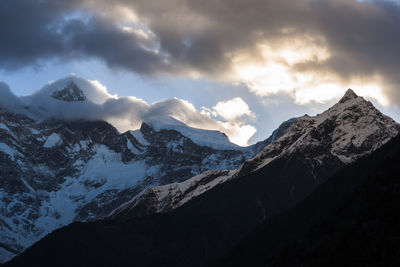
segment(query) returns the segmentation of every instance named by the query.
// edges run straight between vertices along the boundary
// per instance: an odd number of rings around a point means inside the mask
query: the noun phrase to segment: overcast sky
[[[0,5],[0,81],[6,82],[0,88],[9,96],[8,86],[16,96],[32,94],[50,81],[66,77],[71,73],[94,82],[112,98],[132,96],[126,103],[141,103],[143,116],[128,116],[132,120],[141,120],[158,110],[168,110],[168,114],[192,126],[225,131],[234,142],[245,145],[265,138],[284,120],[307,113],[312,115],[320,112],[339,99],[349,87],[373,102],[384,112],[399,121],[400,89],[400,8],[396,1],[316,0],[214,0],[205,1],[191,0],[68,0],[1,0]],[[132,127],[139,124],[132,122]]]

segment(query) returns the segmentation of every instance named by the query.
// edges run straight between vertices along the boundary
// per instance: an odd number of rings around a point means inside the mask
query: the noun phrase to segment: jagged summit
[[[346,92],[344,96],[340,99],[339,103],[343,103],[350,100],[355,99],[359,97],[353,90],[349,88]]]
[[[64,89],[54,91],[51,95],[51,97],[52,97],[59,100],[67,102],[76,102],[85,101],[86,97],[82,90],[71,80],[69,80],[63,88]]]
[[[244,172],[260,168],[272,161],[288,154],[299,153],[307,154],[310,159],[317,160],[317,164],[321,164],[327,156],[335,158],[346,164],[354,161],[362,156],[370,153],[387,142],[394,137],[400,132],[400,125],[396,123],[393,119],[383,114],[370,102],[359,96],[353,92],[353,90],[348,89],[340,101],[322,113],[315,116],[304,116],[295,121],[289,128],[285,135],[272,144],[266,147],[254,158],[250,160],[243,168]],[[319,147],[319,151],[312,153],[310,147],[316,148]]]

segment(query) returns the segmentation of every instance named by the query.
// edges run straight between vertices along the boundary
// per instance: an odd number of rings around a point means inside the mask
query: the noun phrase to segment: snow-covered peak
[[[315,116],[310,116],[306,115],[296,120],[282,137],[275,142],[267,146],[258,154],[252,159],[248,161],[243,165],[241,174],[253,171],[263,167],[275,159],[295,153],[300,153],[306,155],[311,158],[322,157],[327,153],[335,157],[345,164],[352,162],[361,157],[372,152],[384,144],[397,135],[400,131],[400,125],[396,123],[393,119],[383,114],[374,107],[372,103],[357,95],[350,88],[340,101],[324,112]],[[320,151],[325,151],[322,155]]]
[[[210,147],[214,149],[221,150],[243,150],[243,148],[230,142],[228,137],[223,133],[219,131],[215,130],[208,130],[191,127],[171,117],[165,118],[149,119],[142,123],[149,126],[153,129],[158,132],[162,130],[174,130],[178,132],[184,136],[190,139],[198,145]]]
[[[82,90],[71,80],[69,80],[63,88],[59,90],[60,89],[55,90],[50,96],[54,98],[62,101],[69,102],[85,101],[86,97]]]
[[[340,103],[345,103],[345,102],[353,100],[359,97],[353,90],[349,88],[339,102]]]
[[[114,97],[108,93],[106,88],[96,81],[89,80],[72,74],[64,78],[50,82],[32,95],[22,97],[22,100],[31,105],[36,106],[42,106],[46,108],[46,105],[53,104],[60,104],[59,100],[70,103],[75,103],[84,102],[87,106],[87,101],[96,104],[103,104],[107,100]]]

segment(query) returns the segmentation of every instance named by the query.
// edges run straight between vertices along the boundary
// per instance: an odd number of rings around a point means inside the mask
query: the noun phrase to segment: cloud
[[[112,22],[109,16],[103,15],[104,12],[94,13],[94,10],[89,10],[84,0],[73,0],[69,1],[57,0],[44,0],[20,1],[6,0],[0,2],[0,31],[4,36],[0,45],[0,68],[9,71],[28,66],[28,65],[39,66],[47,60],[57,60],[62,63],[68,60],[95,57],[103,61],[112,68],[125,69],[135,72],[149,74],[158,72],[165,64],[163,55],[152,49],[153,42],[145,33],[135,30],[130,31],[126,28]]]
[[[46,117],[54,117],[69,120],[106,120],[116,127],[121,133],[130,130],[138,129],[143,121],[150,122],[159,122],[168,121],[172,118],[182,122],[192,127],[211,130],[218,130],[225,133],[233,143],[245,146],[256,131],[254,127],[245,123],[245,121],[237,121],[238,116],[230,118],[225,117],[223,120],[218,120],[207,115],[198,110],[188,101],[176,98],[169,98],[150,104],[141,99],[132,96],[126,97],[121,97],[109,94],[106,87],[97,81],[87,80],[73,74],[65,78],[51,82],[46,85],[41,89],[29,96],[21,97],[24,104],[30,107],[30,110],[38,115]],[[53,91],[63,89],[71,80],[82,90],[88,101],[78,102],[64,102],[50,97]],[[16,101],[22,105],[21,100],[13,95],[7,86],[0,83],[0,107],[4,104],[10,105]],[[247,107],[242,115],[252,114],[247,105],[244,101],[238,98],[223,103],[238,102],[242,107]]]
[[[255,118],[255,114],[251,111],[249,107],[240,97],[237,97],[230,100],[218,102],[213,108],[213,113],[215,116],[219,116],[225,120],[229,121],[238,119],[244,116],[248,116],[254,118]]]
[[[23,108],[23,104],[18,97],[15,96],[11,91],[9,87],[6,83],[0,81],[0,108],[5,109],[11,111],[17,109]]]
[[[147,26],[158,40],[160,49],[168,58],[168,64],[160,68],[160,71],[184,76],[210,78],[224,82],[245,84],[252,93],[262,96],[280,93],[290,95],[297,103],[305,104],[311,101],[324,102],[339,96],[350,86],[362,93],[378,99],[382,104],[400,103],[400,97],[396,88],[399,84],[400,78],[397,71],[400,54],[398,49],[400,42],[397,26],[400,22],[400,8],[395,2],[387,1],[325,0],[276,1],[270,0],[262,1],[252,0],[248,1],[230,0],[200,2],[193,0],[168,0],[161,3],[157,1],[127,1],[121,0],[117,2],[134,11],[138,19],[145,21]]]
[[[257,131],[255,127],[246,123],[253,121],[256,117],[254,113],[250,109],[246,102],[243,101],[239,96],[230,100],[222,101],[218,102],[213,108],[202,107],[200,113],[201,115],[217,122],[217,125],[213,125],[214,129],[219,129],[224,132],[227,133],[231,141],[235,143],[243,146],[247,145],[249,140]],[[199,127],[205,127],[204,125],[202,126],[199,125]],[[217,119],[217,118],[222,119],[222,121]]]
[[[55,59],[60,61],[95,57],[102,60],[111,68],[122,69],[146,75],[177,75],[197,78],[201,77],[227,83],[244,84],[255,94],[262,96],[281,93],[291,96],[297,103],[305,104],[311,101],[323,102],[338,96],[351,86],[360,93],[376,98],[383,104],[400,104],[400,75],[398,71],[400,59],[400,35],[397,28],[400,23],[400,7],[396,2],[388,1],[324,0],[272,0],[258,1],[224,0],[218,1],[174,0],[157,1],[151,0],[130,0],[98,1],[89,0],[55,1],[45,0],[19,1],[5,0],[0,2],[0,30],[7,36],[0,44],[0,68],[10,70]]]
[[[0,1],[0,31],[2,34],[2,42],[0,42],[0,68],[7,70],[13,70],[17,68],[25,67],[28,64],[38,64],[44,60],[48,60],[58,56],[64,56],[67,52],[63,43],[64,38],[58,31],[57,25],[63,22],[63,17],[67,12],[71,12],[74,6],[77,1],[63,1],[59,0],[51,1],[17,1],[8,0],[4,1]]]
[[[248,141],[256,132],[257,131],[255,127],[251,125],[234,122],[224,122],[226,123],[221,123],[223,127],[223,129],[227,129],[229,133],[229,139],[234,143],[242,146],[246,146],[248,145]]]

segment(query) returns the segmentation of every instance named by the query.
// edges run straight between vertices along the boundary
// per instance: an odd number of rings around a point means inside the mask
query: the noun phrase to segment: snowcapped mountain
[[[283,189],[288,199],[282,200],[287,206],[299,201],[330,176],[342,167],[374,151],[397,135],[400,130],[400,125],[390,118],[384,115],[370,103],[349,89],[340,101],[326,111],[313,117],[306,115],[281,125],[285,130],[283,134],[264,148],[254,157],[248,160],[236,170],[221,172],[206,172],[181,183],[148,188],[110,214],[111,218],[116,219],[131,218],[153,213],[167,212],[180,206],[197,196],[220,184],[236,178],[240,178],[264,168],[269,165],[273,168],[278,165],[282,167],[278,175],[282,181],[277,181],[278,191]],[[278,203],[271,203],[271,213],[279,212]],[[283,193],[274,197],[279,198],[284,197]],[[305,179],[299,179],[302,175]],[[299,177],[294,176],[296,172]]]
[[[230,142],[227,136],[223,133],[219,131],[213,130],[206,130],[190,127],[179,121],[173,118],[169,117],[170,118],[164,118],[161,121],[160,118],[151,119],[146,121],[153,129],[158,130],[165,129],[174,130],[179,132],[183,135],[187,137],[197,144],[203,146],[207,146],[212,147],[216,149],[221,149],[242,150],[243,148]]]
[[[72,74],[64,78],[55,81],[51,81],[42,88],[31,95],[23,96],[20,98],[24,103],[34,109],[50,109],[53,107],[48,107],[49,104],[68,105],[68,106],[75,105],[102,104],[113,95],[108,94],[107,90],[98,83],[80,77]]]
[[[346,164],[354,161],[362,156],[370,153],[384,144],[399,133],[399,124],[389,117],[384,115],[374,107],[372,103],[357,95],[350,89],[349,89],[338,103],[333,106],[323,113],[313,117],[306,115],[296,120],[282,138],[276,142],[266,147],[255,157],[245,163],[238,175],[242,175],[250,171],[256,170],[264,166],[275,159],[280,158],[286,155],[292,155],[298,153],[304,154],[304,159],[314,165],[323,165],[326,161],[331,160]]]
[[[208,266],[235,246],[243,238],[261,224],[268,226],[275,219],[301,202],[322,186],[328,187],[330,194],[352,191],[351,185],[360,182],[355,174],[362,173],[368,176],[368,171],[356,164],[365,159],[369,162],[384,161],[387,149],[386,143],[398,136],[400,126],[374,108],[372,104],[349,90],[338,103],[323,113],[313,117],[304,116],[283,126],[282,135],[270,137],[275,141],[264,148],[255,156],[235,169],[207,171],[187,180],[148,188],[128,200],[129,194],[117,196],[122,199],[126,196],[127,201],[114,210],[107,219],[84,223],[75,223],[57,230],[35,244],[11,262],[11,267],[23,263],[32,262],[41,266],[52,266],[55,260],[61,261],[66,267],[77,262],[82,265],[112,265],[127,266],[135,259],[135,264],[150,266]],[[150,136],[154,135],[154,142],[161,140],[161,132],[144,123],[141,132],[144,140],[151,144]],[[345,183],[339,188],[329,186],[342,171],[352,167],[354,168],[346,177],[339,180]],[[292,219],[298,224],[307,223],[301,213]],[[140,144],[144,144],[137,132],[131,133]],[[286,224],[279,224],[278,229],[287,232]],[[177,131],[165,130],[163,137]],[[162,153],[163,159],[170,160],[169,154]],[[58,139],[53,137],[51,143],[58,143]],[[319,211],[324,211],[325,206],[319,206]],[[318,206],[320,201],[310,200]],[[152,161],[162,160],[153,156]],[[107,203],[107,197],[100,202]],[[187,155],[179,161],[188,159]],[[99,206],[101,210],[108,206]],[[102,174],[105,171],[99,167]],[[138,150],[141,146],[135,145]]]
[[[90,89],[90,85],[78,80],[65,79],[50,84],[33,96],[23,98],[24,103],[33,103],[33,110],[15,113],[0,108],[0,263],[8,260],[53,230],[76,221],[89,221],[103,217],[122,204],[132,199],[146,187],[183,182],[192,177],[207,172],[228,173],[253,156],[266,144],[273,141],[275,136],[253,146],[243,148],[230,143],[227,137],[220,132],[192,128],[172,118],[163,122],[154,120],[142,123],[141,129],[120,133],[110,124],[103,121],[61,120],[38,115],[42,111],[40,99],[47,98],[56,106],[60,104],[71,105],[85,105],[95,101],[101,101],[101,95],[95,95]]]
[[[143,189],[149,186],[182,181],[207,170],[234,169],[251,155],[240,150],[216,150],[210,147],[200,146],[176,131],[159,129],[158,132],[143,122],[141,129],[120,134],[116,129],[106,122],[67,122],[55,120],[43,121],[35,121],[23,115],[0,112],[0,154],[1,160],[0,203],[0,236],[3,261],[39,239],[52,230],[77,220],[91,220],[105,215],[125,201],[129,200]]]

